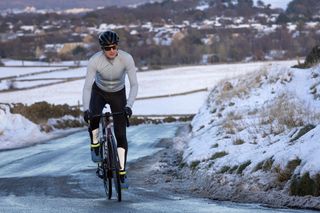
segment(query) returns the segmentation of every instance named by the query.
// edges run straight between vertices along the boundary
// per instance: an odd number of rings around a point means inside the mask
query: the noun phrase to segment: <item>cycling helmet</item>
[[[117,33],[112,31],[104,31],[106,32],[102,32],[99,36],[99,40],[100,46],[108,46],[114,44],[118,44],[119,40],[119,37]]]

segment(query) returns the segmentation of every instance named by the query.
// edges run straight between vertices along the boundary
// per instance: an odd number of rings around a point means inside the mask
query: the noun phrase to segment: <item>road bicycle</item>
[[[120,163],[117,150],[116,140],[113,133],[113,125],[112,118],[115,116],[125,116],[127,120],[127,126],[129,126],[129,120],[125,112],[118,112],[110,113],[112,112],[108,112],[98,115],[90,116],[90,119],[97,117],[101,118],[100,119],[99,124],[99,133],[100,153],[102,157],[102,162],[98,163],[97,176],[101,178],[103,181],[106,195],[109,200],[112,196],[112,179],[114,184],[114,187],[119,203],[122,199],[120,176],[119,172],[120,170]]]

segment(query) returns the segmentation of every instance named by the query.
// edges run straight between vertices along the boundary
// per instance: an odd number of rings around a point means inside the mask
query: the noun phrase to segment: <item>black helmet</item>
[[[104,31],[106,32],[102,32],[99,36],[99,40],[100,46],[108,46],[114,44],[118,44],[119,40],[119,38],[118,34],[112,31]]]

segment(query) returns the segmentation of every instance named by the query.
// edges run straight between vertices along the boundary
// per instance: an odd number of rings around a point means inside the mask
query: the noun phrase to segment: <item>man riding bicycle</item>
[[[87,67],[87,72],[83,92],[83,97],[84,119],[88,124],[90,115],[96,115],[101,113],[105,105],[109,104],[112,112],[125,112],[123,116],[121,115],[115,116],[113,120],[115,136],[117,140],[117,148],[120,164],[120,176],[122,188],[129,188],[126,179],[126,165],[128,146],[126,134],[126,115],[130,117],[133,114],[131,109],[138,92],[138,86],[135,63],[132,57],[129,53],[118,49],[119,38],[118,34],[112,31],[105,31],[99,35],[99,42],[102,50],[93,55],[89,60]],[[103,159],[100,153],[100,145],[98,135],[99,121],[99,117],[95,117],[90,120],[88,131],[91,139],[91,150],[92,160],[95,162],[99,162]],[[126,73],[128,77],[130,85],[130,89],[128,99],[126,99],[125,80]]]

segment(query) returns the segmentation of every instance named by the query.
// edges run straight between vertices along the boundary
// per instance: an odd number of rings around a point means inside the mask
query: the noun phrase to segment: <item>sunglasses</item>
[[[117,50],[118,46],[117,48],[117,45],[111,45],[113,46],[108,46],[100,47],[105,51],[110,51],[111,49],[116,50]]]

